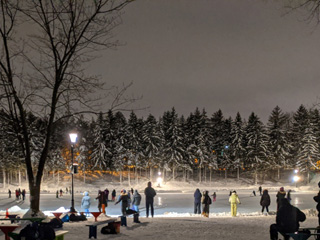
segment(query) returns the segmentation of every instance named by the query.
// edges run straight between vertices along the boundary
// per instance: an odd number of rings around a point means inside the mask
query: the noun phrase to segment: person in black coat
[[[286,194],[286,192],[285,192],[283,187],[281,187],[276,196],[277,206],[277,212],[281,206],[281,200],[285,198]]]
[[[199,189],[197,188],[194,193],[194,214],[201,214],[201,199],[202,195]]]
[[[266,209],[266,212],[269,213],[269,209],[268,209],[270,205],[271,201],[270,196],[268,193],[268,191],[266,188],[263,192],[262,197],[261,195],[260,205],[262,206],[262,210],[261,211],[263,215],[264,209]]]
[[[314,196],[313,198],[315,202],[317,202],[316,208],[318,212],[318,223],[320,227],[320,190],[317,195],[318,196]],[[318,185],[320,189],[320,181],[318,184]]]
[[[127,195],[126,190],[122,190],[121,193],[121,194],[118,201],[115,204],[115,205],[119,203],[120,201],[121,203],[121,207],[122,215],[125,216],[126,216],[126,212],[128,208],[128,204],[129,198],[128,193]]]
[[[148,182],[148,185],[144,192],[146,197],[146,216],[148,219],[149,213],[149,206],[151,209],[151,215],[153,218],[154,214],[154,208],[153,203],[155,195],[156,197],[156,193],[155,191],[151,186],[151,182]]]
[[[289,240],[290,238],[291,237],[284,234],[289,233],[293,233],[298,231],[299,227],[299,222],[302,222],[306,220],[306,215],[297,208],[291,205],[286,198],[282,198],[284,199],[281,199],[280,207],[277,213],[276,220],[276,224],[272,224],[270,227],[270,239],[273,240],[278,240],[278,232],[279,232],[283,235],[285,240]]]

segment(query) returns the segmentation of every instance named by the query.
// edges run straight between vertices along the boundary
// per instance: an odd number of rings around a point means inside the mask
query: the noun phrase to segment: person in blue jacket
[[[86,217],[87,216],[89,215],[89,210],[91,203],[91,197],[90,197],[88,192],[84,192],[84,197],[82,199],[81,204],[81,208],[84,209]]]
[[[201,199],[202,195],[199,189],[197,188],[194,193],[194,214],[201,214]]]

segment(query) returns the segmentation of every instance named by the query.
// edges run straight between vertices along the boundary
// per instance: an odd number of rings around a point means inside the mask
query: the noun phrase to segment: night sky
[[[255,112],[265,122],[273,108],[278,105],[285,112],[296,111],[300,104],[310,107],[319,102],[320,72],[319,62],[320,54],[320,26],[304,21],[305,16],[302,11],[285,14],[287,10],[283,6],[283,1],[240,0],[137,0],[124,9],[123,22],[114,32],[116,38],[125,44],[115,50],[110,50],[106,52],[90,66],[109,85],[134,82],[127,94],[143,95],[143,99],[134,105],[137,107],[149,106],[148,110],[136,112],[138,116],[146,116],[150,113],[158,117],[174,106],[178,114],[187,116],[197,108],[205,108],[209,117],[220,108],[225,116],[234,118],[237,112],[247,119],[251,112]]]

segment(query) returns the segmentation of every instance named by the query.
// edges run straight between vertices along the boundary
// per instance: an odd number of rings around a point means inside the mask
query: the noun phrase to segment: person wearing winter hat
[[[284,191],[284,187],[281,187],[276,196],[277,208],[277,212],[281,206],[281,199],[284,199],[286,195],[286,192]]]
[[[115,205],[119,203],[120,201],[121,203],[121,207],[122,215],[125,216],[126,216],[126,212],[128,207],[128,200],[129,198],[126,192],[127,191],[123,189],[121,192],[121,194],[118,199],[118,200],[115,204]]]
[[[89,212],[89,208],[91,204],[91,199],[88,192],[84,192],[84,197],[82,199],[81,204],[81,208],[84,209],[85,213],[85,214],[88,218]]]
[[[241,203],[237,194],[235,190],[234,190],[229,198],[229,202],[231,205],[231,215],[232,217],[236,217],[237,213],[237,204],[241,204]]]

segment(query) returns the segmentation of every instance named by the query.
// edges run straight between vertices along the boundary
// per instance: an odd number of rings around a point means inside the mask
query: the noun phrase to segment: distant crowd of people
[[[24,201],[25,199],[26,194],[26,190],[25,189],[21,190],[20,188],[18,189],[16,189],[15,192],[16,200],[20,200]],[[8,194],[10,199],[12,194],[12,193],[10,189],[8,189]]]

